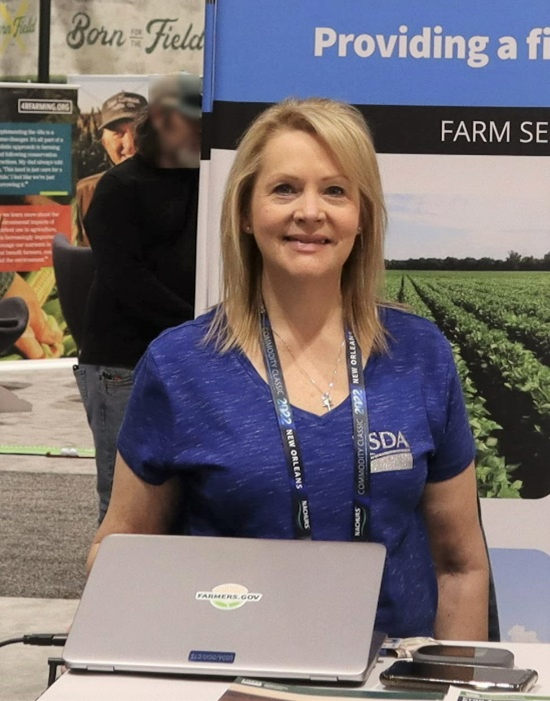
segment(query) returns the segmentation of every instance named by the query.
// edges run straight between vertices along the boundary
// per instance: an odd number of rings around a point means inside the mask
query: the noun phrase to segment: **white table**
[[[61,677],[47,692],[40,697],[40,701],[150,701],[155,698],[164,701],[218,701],[229,684],[227,681],[203,681],[174,678],[166,678],[109,674],[79,674],[68,672]],[[530,694],[550,695],[550,645],[536,644],[516,644],[502,643],[501,647],[511,650],[515,655],[517,667],[536,669],[539,673],[539,682]],[[378,678],[381,671],[395,660],[387,659],[379,662],[364,688],[380,688]]]

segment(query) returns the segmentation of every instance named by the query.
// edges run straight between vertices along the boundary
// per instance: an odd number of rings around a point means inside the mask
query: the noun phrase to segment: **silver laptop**
[[[373,644],[373,630],[385,558],[385,548],[379,544],[168,536],[112,535],[103,540],[64,648],[63,658],[69,668],[93,671],[192,674],[358,682],[366,680],[379,649]]]

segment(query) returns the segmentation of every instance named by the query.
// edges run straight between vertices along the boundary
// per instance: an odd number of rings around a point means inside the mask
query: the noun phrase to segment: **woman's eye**
[[[281,183],[274,188],[274,193],[283,195],[292,194],[295,192],[295,188],[291,185],[287,183]]]
[[[343,187],[334,185],[327,188],[326,193],[331,196],[335,196],[339,197],[345,195],[345,191]]]

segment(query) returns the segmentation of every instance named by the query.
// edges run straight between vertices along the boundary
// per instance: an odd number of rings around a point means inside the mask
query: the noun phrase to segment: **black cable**
[[[47,688],[49,688],[56,681],[58,669],[64,665],[64,660],[60,658],[56,658],[50,657],[48,660],[48,664],[49,668]]]
[[[24,642],[24,638],[22,637],[18,637],[20,638],[15,638],[9,639],[2,641],[0,641],[0,648],[6,646],[14,644],[22,643]]]
[[[29,635],[25,635],[23,642],[25,645],[42,646],[55,646],[62,647],[65,645],[67,638],[67,634],[33,634]]]
[[[0,642],[0,648],[3,647],[14,644],[22,644],[34,646],[56,646],[63,647],[67,639],[67,634],[31,634],[29,635],[25,635],[21,637],[9,639]]]

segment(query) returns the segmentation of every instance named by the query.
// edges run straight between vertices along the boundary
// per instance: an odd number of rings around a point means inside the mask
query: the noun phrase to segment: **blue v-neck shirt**
[[[292,539],[293,535],[290,488],[283,447],[269,388],[243,353],[236,351],[221,354],[203,340],[212,317],[208,314],[165,333],[152,343],[136,370],[134,388],[119,439],[119,452],[133,471],[149,484],[160,484],[177,474],[182,478],[187,507],[185,517],[189,534],[199,535]],[[384,309],[381,316],[389,335],[389,353],[370,357],[365,370],[370,427],[369,442],[372,459],[372,481],[371,540],[385,544],[388,552],[376,624],[377,628],[397,637],[432,635],[437,605],[437,583],[421,503],[426,482],[444,481],[458,475],[474,460],[475,448],[450,345],[432,322],[400,310]],[[351,541],[354,480],[353,429],[349,399],[322,417],[294,407],[294,416],[303,455],[314,539]]]

